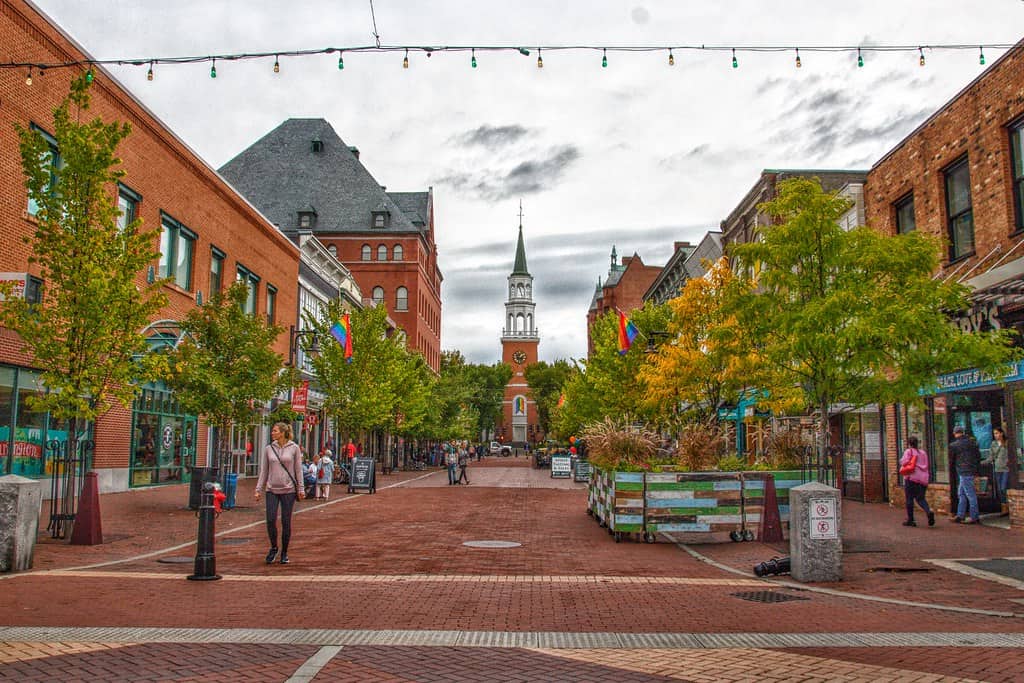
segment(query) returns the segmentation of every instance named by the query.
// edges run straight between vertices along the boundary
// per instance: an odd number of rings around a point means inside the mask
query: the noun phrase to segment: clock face
[[[521,365],[526,362],[527,357],[525,353],[521,350],[518,350],[513,353],[512,358],[515,363]]]

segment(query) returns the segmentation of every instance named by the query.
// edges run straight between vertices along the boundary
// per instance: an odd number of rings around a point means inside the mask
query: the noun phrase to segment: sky
[[[961,51],[925,50],[926,66],[918,66],[918,52],[864,52],[864,68],[857,68],[855,52],[812,52],[807,46],[1011,44],[1022,39],[1024,0],[1010,0],[708,1],[520,0],[515,2],[379,0],[368,0],[175,0],[33,1],[96,59],[118,59],[283,51],[374,45],[374,21],[382,46],[526,46],[532,54],[478,50],[475,70],[467,52],[409,51],[410,68],[402,69],[403,53],[346,53],[344,71],[337,70],[337,54],[281,58],[279,74],[269,59],[218,63],[216,80],[209,77],[209,64],[157,65],[150,83],[144,66],[112,66],[109,71],[211,166],[218,168],[289,117],[324,117],[346,143],[360,148],[362,163],[388,191],[433,191],[439,262],[442,273],[442,349],[459,349],[471,363],[497,363],[509,273],[514,259],[521,201],[528,266],[533,277],[541,361],[586,355],[586,316],[598,279],[607,277],[613,245],[620,257],[638,254],[646,265],[665,265],[676,241],[698,242],[730,213],[766,168],[867,169],[984,70],[976,48]],[[801,46],[801,68],[795,68],[795,52],[737,52],[739,68],[732,68],[730,52],[675,49],[673,67],[666,52],[608,52],[604,69],[601,50],[544,50],[544,69],[536,68],[537,45],[628,46]],[[985,48],[988,67],[1005,51]]]

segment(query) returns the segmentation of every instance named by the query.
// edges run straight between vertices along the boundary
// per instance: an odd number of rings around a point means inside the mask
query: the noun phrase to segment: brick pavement
[[[616,543],[586,515],[583,487],[530,468],[526,458],[491,458],[470,467],[471,487],[447,487],[444,471],[381,475],[377,495],[338,496],[326,504],[300,502],[290,566],[266,566],[262,509],[251,503],[252,479],[240,482],[239,507],[218,518],[217,569],[226,579],[215,582],[185,582],[192,564],[161,564],[158,555],[102,566],[88,572],[65,570],[172,548],[162,555],[191,556],[195,532],[195,514],[184,508],[188,492],[181,486],[103,496],[105,544],[90,548],[45,541],[38,546],[36,572],[0,577],[0,625],[191,626],[391,630],[514,633],[746,633],[754,629],[807,634],[853,631],[1023,632],[1024,621],[868,603],[848,598],[771,589],[809,599],[767,604],[746,602],[733,594],[763,586],[694,560],[673,544]],[[977,662],[1019,662],[1021,649],[948,647],[805,647],[722,655],[712,646],[649,651],[637,645],[624,652],[594,644],[574,653],[489,644],[481,649],[389,646],[378,656],[370,646],[345,645],[314,680],[492,680],[490,671],[507,680],[573,680],[752,680],[753,672],[736,662],[753,661],[764,665],[759,680],[803,666],[837,672],[834,680],[948,680],[960,675],[990,680],[1011,680],[1006,672]],[[908,589],[906,575],[863,571],[874,561],[917,563],[926,555],[960,556],[960,541],[971,539],[972,554],[1009,555],[1014,532],[966,527],[903,529],[896,510],[847,503],[843,516],[852,551],[845,556],[848,580],[836,586],[842,590],[1005,609],[1014,589],[939,568],[911,575],[921,587]],[[62,665],[60,679],[128,649],[156,680],[197,680],[202,673],[192,670],[191,645],[112,643],[101,640],[64,651],[0,642],[0,661],[16,652],[19,661],[0,665],[0,679],[48,675],[46,667]],[[252,664],[246,650],[211,645],[223,680],[285,680],[319,650],[308,646],[266,647]],[[716,560],[744,568],[781,550],[755,544],[698,547]],[[511,540],[522,545],[511,549],[467,548],[467,540]],[[91,679],[113,681],[117,667],[104,667]],[[21,660],[27,648],[42,656]]]

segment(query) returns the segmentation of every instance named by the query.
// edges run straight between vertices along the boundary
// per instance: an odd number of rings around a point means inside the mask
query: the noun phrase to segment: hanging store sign
[[[298,413],[305,413],[307,409],[309,392],[309,381],[306,380],[301,383],[299,387],[294,390],[292,400],[292,410]]]

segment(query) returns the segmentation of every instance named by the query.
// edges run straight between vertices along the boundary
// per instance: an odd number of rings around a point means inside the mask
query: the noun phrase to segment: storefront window
[[[131,475],[131,486],[144,486],[167,483],[176,483],[188,480],[189,468],[195,464],[196,420],[194,416],[183,414],[169,390],[161,383],[147,384],[135,402],[133,413],[133,433]]]
[[[862,462],[861,425],[860,414],[847,414],[843,415],[844,436],[843,471],[844,482],[859,482],[862,478],[861,466]]]
[[[935,396],[933,404],[933,411],[931,412],[933,440],[931,456],[931,463],[935,483],[949,483],[948,434],[948,430],[946,417],[947,413],[946,396]]]

